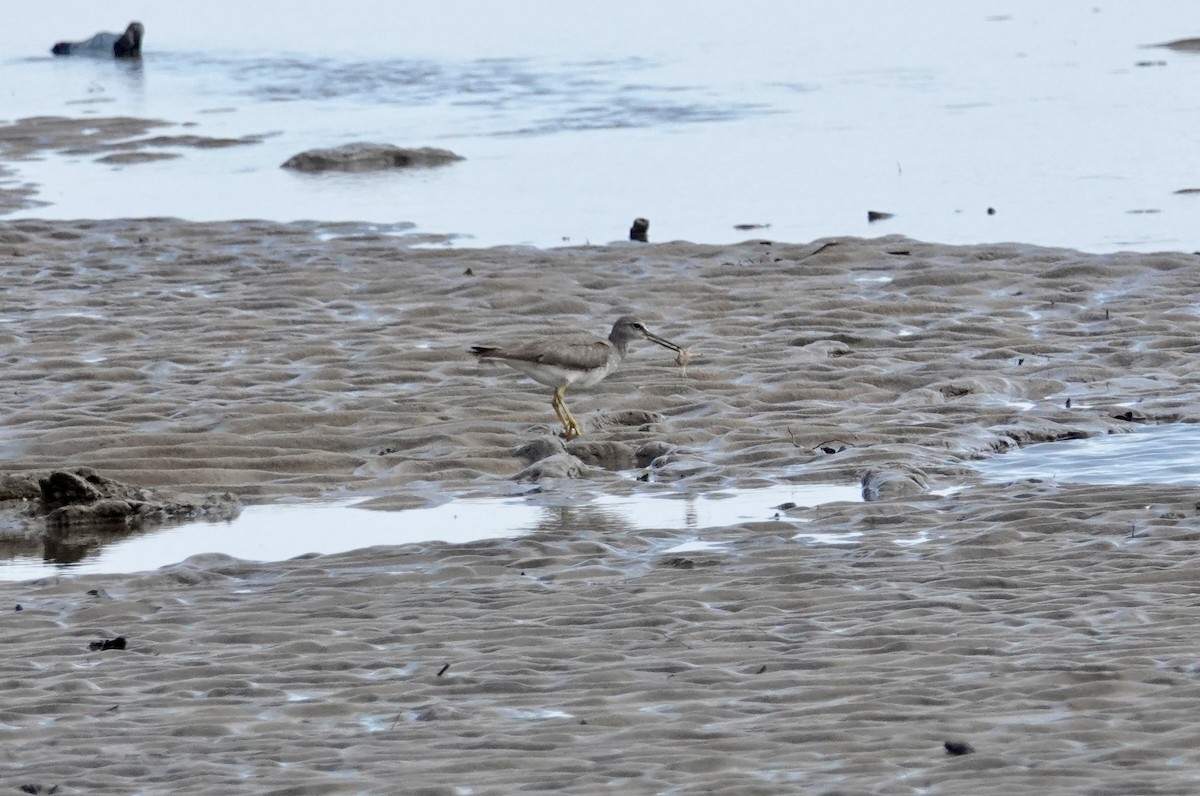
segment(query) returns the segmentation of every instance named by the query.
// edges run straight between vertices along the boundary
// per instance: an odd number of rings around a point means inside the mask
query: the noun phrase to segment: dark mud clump
[[[338,147],[308,150],[293,156],[282,164],[283,168],[309,173],[332,171],[339,172],[357,172],[412,168],[428,168],[445,165],[465,158],[448,150],[427,147],[419,148],[404,148],[386,144],[352,143]]]
[[[48,530],[90,525],[137,528],[149,524],[205,518],[212,519],[230,519],[240,512],[240,502],[230,493],[195,498],[160,494],[144,488],[133,487],[100,475],[88,468],[79,468],[72,470],[57,470],[37,479],[37,499],[31,503],[31,512],[45,518]],[[9,477],[6,481],[13,496],[31,497],[31,489],[19,489],[21,479]]]

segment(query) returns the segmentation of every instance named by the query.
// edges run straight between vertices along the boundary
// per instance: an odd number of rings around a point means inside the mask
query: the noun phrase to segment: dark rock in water
[[[234,496],[228,493],[197,498],[174,497],[156,494],[149,490],[130,486],[99,475],[87,467],[70,470],[55,471],[39,479],[40,499],[37,513],[44,515],[49,529],[59,530],[86,525],[99,525],[110,529],[143,525],[150,522],[193,519],[203,516],[218,519],[230,519],[240,512],[240,504]]]
[[[126,638],[122,636],[115,637],[115,638],[92,642],[89,645],[89,650],[94,651],[105,651],[113,649],[120,650],[125,650],[127,646]]]
[[[629,234],[630,241],[648,242],[648,235],[649,223],[648,219],[639,217],[634,219]]]
[[[42,502],[48,512],[69,505],[86,505],[94,503],[105,495],[97,485],[99,477],[89,470],[81,469],[74,472],[56,471],[39,480]]]
[[[944,742],[944,746],[946,753],[952,756],[960,756],[974,753],[974,749],[968,742],[948,740]]]
[[[443,165],[465,159],[459,155],[448,150],[427,147],[414,149],[385,144],[363,143],[351,143],[339,147],[309,150],[293,156],[283,163],[281,167],[309,173],[330,171],[347,172],[378,171],[399,168],[425,168]]]
[[[81,55],[101,57],[130,58],[140,58],[144,34],[144,26],[139,22],[131,22],[122,34],[104,32],[98,33],[86,40],[75,42],[62,41],[55,44],[50,51],[55,55]]]
[[[116,165],[129,165],[162,161],[172,159],[177,159],[182,157],[180,153],[158,152],[118,152],[97,158],[95,162]]]
[[[894,217],[894,214],[888,212],[876,211],[867,211],[867,219],[869,223],[874,223],[880,221],[889,219]]]
[[[86,505],[67,505],[58,507],[46,515],[47,526],[54,528],[63,528],[88,524],[99,524],[107,526],[125,525],[128,518],[135,514],[137,508],[128,501],[112,498],[103,498]]]
[[[863,473],[861,479],[863,499],[868,502],[923,494],[928,487],[924,474],[916,471],[910,472],[897,469],[870,469]]]
[[[1193,52],[1200,53],[1200,38],[1191,38],[1172,41],[1150,46],[1164,48],[1180,52]]]

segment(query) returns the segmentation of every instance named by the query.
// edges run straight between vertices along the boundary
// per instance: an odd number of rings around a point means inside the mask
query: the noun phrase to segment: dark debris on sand
[[[46,474],[0,474],[0,503],[19,504],[26,515],[44,519],[47,529],[62,529],[81,526],[102,526],[106,528],[136,528],[159,523],[200,519],[233,519],[240,511],[240,503],[234,495],[227,493],[195,497],[164,494],[145,488],[131,486],[105,477],[86,467],[53,471]]]

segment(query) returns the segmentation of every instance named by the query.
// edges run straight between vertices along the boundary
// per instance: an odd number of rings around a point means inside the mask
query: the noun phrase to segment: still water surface
[[[856,485],[804,485],[782,484],[764,488],[723,490],[702,495],[680,493],[617,496],[613,495],[525,498],[458,498],[437,506],[399,511],[370,511],[346,502],[249,506],[232,522],[198,522],[131,535],[123,534],[69,562],[24,554],[0,562],[0,580],[24,580],[55,574],[78,574],[145,571],[176,563],[196,554],[219,553],[248,560],[277,561],[309,553],[336,553],[379,545],[394,545],[438,540],[458,544],[488,539],[513,537],[534,532],[568,533],[584,530],[616,534],[659,529],[691,532],[783,517],[781,505],[812,506],[835,501],[861,501],[861,489]],[[693,548],[695,536],[664,541],[662,553],[702,549],[712,541]]]
[[[1200,158],[1187,156],[1200,142],[1200,55],[1144,46],[1200,34],[1193,4],[1176,2],[1102,3],[1078,0],[965,3],[952,0],[715,3],[679,0],[570,4],[538,0],[406,4],[369,0],[348,3],[263,1],[152,4],[66,0],[54,4],[8,3],[0,33],[0,121],[39,115],[142,117],[185,125],[164,132],[231,137],[265,135],[261,144],[210,150],[180,149],[177,159],[115,167],[69,152],[14,164],[18,180],[38,183],[45,206],[17,214],[57,218],[175,216],[198,220],[245,218],[414,222],[420,232],[458,234],[462,245],[600,243],[623,238],[634,216],[651,218],[651,240],[734,241],[757,235],[798,242],[831,235],[901,234],[946,243],[1016,241],[1099,250],[1200,249],[1200,196],[1175,192],[1200,186]],[[278,168],[292,153],[353,141],[448,147],[468,159],[443,169],[406,174],[301,176]],[[136,17],[147,27],[141,64],[49,56],[52,42],[122,27]],[[867,210],[892,212],[895,218],[869,226]],[[736,230],[736,224],[770,224],[765,230]]]
[[[1146,427],[1128,434],[1113,434],[1082,439],[1034,444],[971,464],[985,479],[994,482],[1007,482],[1034,478],[1070,483],[1127,485],[1150,484],[1200,485],[1200,424],[1177,423]]]

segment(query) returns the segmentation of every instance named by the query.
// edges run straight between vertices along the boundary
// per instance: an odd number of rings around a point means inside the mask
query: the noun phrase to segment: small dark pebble
[[[1070,408],[1071,408],[1072,403],[1071,398],[1067,398],[1065,401],[1065,408],[1069,409]]]
[[[646,218],[634,218],[629,234],[630,241],[648,242],[648,236],[649,222]]]
[[[895,215],[889,212],[877,211],[867,211],[867,217],[868,223],[873,223],[891,218]]]
[[[960,756],[974,753],[974,749],[969,743],[965,742],[953,741],[948,740],[944,742],[946,753],[952,756]]]
[[[16,604],[14,610],[18,612],[23,611],[23,606],[20,604]]]
[[[125,650],[127,645],[125,637],[120,636],[113,638],[89,643],[89,650],[94,651],[105,651],[113,649],[120,650]]]
[[[437,673],[436,677],[441,677],[450,667],[450,663],[445,663]]]
[[[766,672],[767,668],[767,667],[764,663],[756,673],[757,674],[761,674]]]
[[[581,719],[579,723],[581,725],[587,725],[588,723],[586,719]]]
[[[463,275],[466,276],[473,276],[474,274],[473,269],[469,267],[468,267],[464,270]]]
[[[775,507],[777,510],[784,511],[796,508],[797,504],[791,501],[787,501]]]
[[[987,211],[987,215],[991,216],[996,214],[996,210],[992,207],[988,207],[986,213]]]

